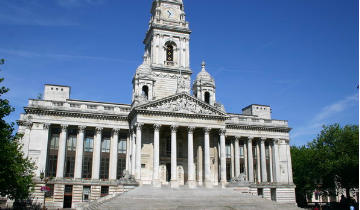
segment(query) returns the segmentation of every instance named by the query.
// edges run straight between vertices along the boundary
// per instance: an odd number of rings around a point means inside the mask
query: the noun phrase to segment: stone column
[[[230,153],[231,157],[231,178],[234,178],[235,176],[235,167],[234,160],[235,159],[234,155],[235,157],[234,152],[235,154],[234,149],[234,143],[235,142],[231,141],[230,146],[231,152],[230,150],[231,154]]]
[[[225,187],[226,181],[226,153],[225,136],[226,130],[224,129],[220,129],[220,160],[221,168],[220,166],[221,172],[221,183],[222,187]]]
[[[273,154],[272,149],[272,148],[270,144],[269,145],[269,164],[270,162],[269,166],[270,180],[268,180],[272,183],[274,181],[273,176],[273,159],[272,155],[273,157],[272,152]]]
[[[129,173],[130,175],[132,172],[132,136],[130,132],[128,134],[127,152],[129,154],[127,155],[128,159],[128,166],[127,170]]]
[[[132,148],[131,146],[132,152],[132,156],[131,161],[132,161],[131,165],[132,169],[131,170],[131,174],[135,176],[136,172],[136,136],[134,132],[135,132],[134,129],[131,133],[132,139]]]
[[[196,186],[195,177],[194,162],[193,145],[193,132],[195,128],[193,127],[189,127],[188,130],[188,179],[187,184],[189,188],[195,188]]]
[[[159,177],[159,140],[159,132],[161,127],[162,126],[158,124],[154,124],[154,140],[153,157],[153,178],[152,183],[154,187],[161,187],[161,183]]]
[[[248,161],[248,159],[247,155],[248,157],[247,153],[248,155],[247,150],[247,144],[245,140],[244,143],[244,169],[245,169],[244,173],[245,175],[248,174],[248,163],[247,165]],[[248,176],[246,176],[247,181],[248,180]]]
[[[235,148],[235,177],[239,177],[240,173],[240,154],[239,141],[239,137],[235,137],[235,146],[234,144]]]
[[[253,157],[252,146],[252,142],[253,138],[251,137],[249,137],[248,140],[247,148],[248,152],[248,181],[250,182],[254,182],[254,176],[253,171],[254,173],[253,164]]]
[[[136,126],[136,160],[136,174],[135,176],[137,181],[141,181],[141,148],[142,142],[141,144],[142,138],[142,128],[143,124],[142,123],[138,123]]]
[[[267,172],[266,163],[266,159],[265,142],[266,138],[261,138],[260,142],[261,152],[261,172],[262,182],[268,182]]]
[[[48,153],[47,155],[48,150],[49,132],[50,124],[45,124],[47,123],[43,124],[43,135],[41,141],[41,154],[39,162],[40,166],[38,170],[35,171],[37,171],[36,176],[40,176],[41,171],[45,172],[46,168],[47,159]]]
[[[130,170],[130,139],[129,135],[127,135],[126,140],[126,166],[125,170],[129,172]]]
[[[278,145],[279,139],[274,139],[273,143],[272,147],[273,145],[272,151],[273,149],[273,176],[274,182],[279,182],[280,180],[280,176],[279,178],[280,174],[279,161],[279,152]]]
[[[83,154],[84,138],[84,134],[86,127],[87,126],[78,126],[78,131],[76,148],[75,165],[74,178],[77,179],[81,179],[82,177],[82,172]]]
[[[286,142],[287,154],[287,159],[288,175],[288,180],[289,184],[292,184],[293,183],[293,179],[292,166],[291,157],[290,148],[289,141]]]
[[[118,153],[118,149],[119,133],[120,129],[118,128],[114,128],[112,131],[111,145],[110,149],[110,153],[109,172],[109,180],[116,180],[117,178],[117,169]]]
[[[257,182],[259,182],[260,184],[261,180],[261,174],[260,163],[261,165],[260,158],[260,149],[259,140],[256,145],[256,160],[257,164],[256,162],[257,171],[256,169],[257,173]]]
[[[100,168],[101,154],[101,150],[102,132],[103,128],[101,127],[95,127],[96,135],[94,139],[93,152],[92,171],[92,179],[98,180],[99,178]]]
[[[63,178],[64,176],[64,170],[65,160],[66,148],[67,130],[68,125],[61,125],[61,131],[59,141],[58,154],[57,165],[56,178]]]
[[[170,181],[171,188],[176,188],[178,187],[177,174],[177,136],[177,128],[179,128],[175,125],[172,125],[171,128],[171,183]]]
[[[212,187],[211,177],[210,162],[210,142],[209,133],[211,129],[209,128],[204,128],[204,162],[205,180],[205,187]]]

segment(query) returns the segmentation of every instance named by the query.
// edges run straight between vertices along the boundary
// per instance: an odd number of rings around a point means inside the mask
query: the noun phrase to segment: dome
[[[144,62],[138,67],[136,71],[136,75],[140,76],[151,75],[152,70],[149,64],[147,63],[145,58],[144,57]]]
[[[211,75],[207,72],[205,68],[206,64],[203,60],[202,65],[202,70],[197,74],[196,81],[201,81],[203,83],[208,83],[215,84],[215,82]]]

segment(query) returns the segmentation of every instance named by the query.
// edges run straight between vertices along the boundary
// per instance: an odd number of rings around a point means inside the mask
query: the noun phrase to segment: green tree
[[[342,127],[338,124],[332,124],[334,125],[324,126],[318,137],[305,146],[296,147],[296,146],[291,147],[294,176],[294,182],[297,186],[296,192],[298,197],[298,202],[303,202],[306,195],[312,193],[315,189],[319,191],[323,194],[331,194],[335,188],[346,188],[346,196],[349,197],[350,188],[357,188],[359,183],[359,134],[358,125],[347,125]]]
[[[4,118],[8,116],[14,109],[10,104],[8,100],[3,98],[3,95],[9,91],[9,89],[3,86],[0,89],[0,164],[0,196],[7,196],[11,199],[19,200],[28,198],[32,188],[33,184],[32,180],[33,176],[34,165],[28,158],[24,158],[22,151],[22,147],[19,141],[21,135],[14,135],[14,123],[10,124],[6,122]],[[5,63],[3,59],[0,59],[1,64]],[[3,82],[4,78],[0,78],[0,83]]]

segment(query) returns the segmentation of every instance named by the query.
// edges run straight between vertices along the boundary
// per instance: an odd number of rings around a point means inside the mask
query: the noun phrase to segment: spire
[[[202,61],[202,70],[200,70],[206,72],[206,68],[205,70],[206,65],[205,61]]]

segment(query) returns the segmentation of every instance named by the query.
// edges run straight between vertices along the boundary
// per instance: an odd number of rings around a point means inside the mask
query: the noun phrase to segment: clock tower
[[[151,78],[153,81],[152,94],[152,100],[154,100],[169,96],[181,92],[186,92],[190,93],[190,84],[191,76],[189,47],[190,33],[189,25],[185,18],[184,6],[182,0],[154,0],[152,4],[151,14],[152,14],[149,24],[149,28],[143,42],[145,46],[144,61],[143,66],[146,65],[151,71]]]

